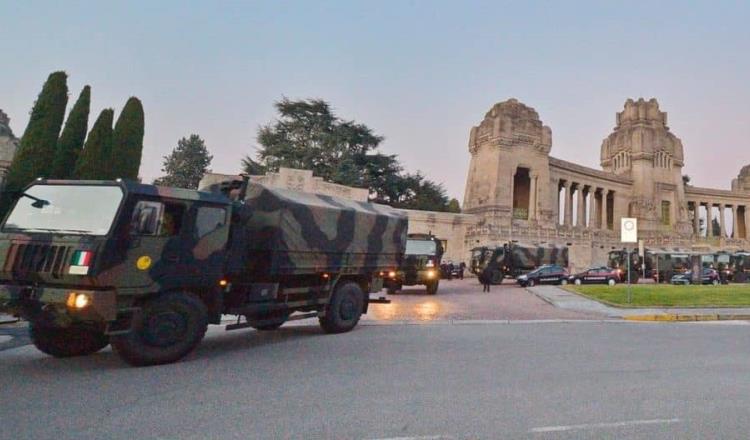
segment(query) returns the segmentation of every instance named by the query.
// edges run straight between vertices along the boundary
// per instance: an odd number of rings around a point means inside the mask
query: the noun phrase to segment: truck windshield
[[[436,243],[432,240],[407,240],[406,253],[408,255],[436,255]]]
[[[75,234],[106,235],[111,226],[123,196],[122,190],[118,186],[48,185],[41,184],[30,187],[19,200],[3,226],[3,231],[8,232],[21,231]]]

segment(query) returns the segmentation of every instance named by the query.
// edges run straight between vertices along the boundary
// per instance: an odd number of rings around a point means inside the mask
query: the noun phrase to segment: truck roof
[[[159,197],[165,197],[184,200],[199,201],[228,205],[233,202],[222,194],[181,188],[177,188],[145,184],[135,181],[122,179],[112,180],[67,180],[45,179],[37,179],[31,184],[68,185],[114,186],[122,187],[127,193]]]

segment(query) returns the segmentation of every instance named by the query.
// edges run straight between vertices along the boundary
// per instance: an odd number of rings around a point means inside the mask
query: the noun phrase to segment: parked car
[[[583,272],[569,276],[569,282],[577,285],[586,284],[607,284],[612,286],[620,282],[625,281],[621,270],[603,266],[601,267],[592,267]]]
[[[720,278],[719,274],[715,269],[709,268],[702,268],[701,284],[709,284],[716,285],[720,284]],[[671,283],[675,285],[687,285],[692,284],[692,271],[688,271],[686,272],[674,275],[671,279]]]
[[[568,283],[569,273],[565,268],[557,265],[544,265],[526,274],[517,277],[517,283],[523,287],[532,287],[539,284],[557,284],[564,285]]]

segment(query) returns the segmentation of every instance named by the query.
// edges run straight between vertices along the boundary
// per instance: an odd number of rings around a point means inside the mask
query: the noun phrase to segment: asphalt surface
[[[0,438],[69,439],[134,438],[225,439],[372,439],[401,438],[442,439],[507,438],[573,439],[590,438],[748,438],[750,396],[749,325],[603,323],[599,322],[500,324],[442,323],[419,325],[363,325],[348,334],[324,335],[316,326],[291,327],[268,333],[211,330],[199,349],[180,364],[135,369],[123,365],[109,349],[90,357],[61,360],[45,357],[28,345],[0,352],[0,388],[4,399],[0,409]]]
[[[441,280],[437,295],[429,295],[423,286],[409,286],[396,295],[386,295],[393,302],[387,305],[373,304],[365,320],[386,321],[415,320],[421,321],[444,320],[537,320],[560,319],[601,319],[607,315],[593,311],[582,312],[557,308],[508,280],[502,285],[492,286],[490,293],[483,293],[481,284],[474,278],[466,278],[462,280]]]

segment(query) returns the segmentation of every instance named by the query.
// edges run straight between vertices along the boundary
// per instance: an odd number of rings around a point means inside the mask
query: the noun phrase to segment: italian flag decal
[[[79,250],[74,252],[70,267],[68,273],[76,275],[88,275],[89,267],[93,257],[93,252]]]

